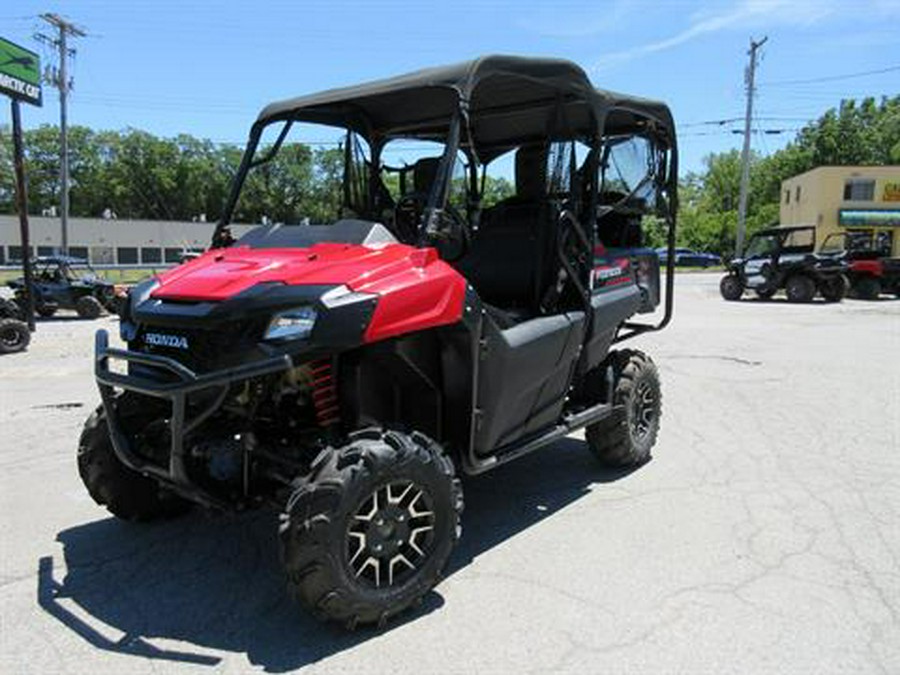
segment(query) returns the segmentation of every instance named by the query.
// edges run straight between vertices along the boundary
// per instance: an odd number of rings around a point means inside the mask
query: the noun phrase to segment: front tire
[[[191,508],[191,503],[167,491],[163,491],[155,481],[131,470],[120,462],[113,449],[104,407],[100,406],[86,421],[79,442],[77,462],[79,474],[90,495],[97,504],[105,507],[112,515],[127,521],[148,521],[168,519],[181,515]],[[123,401],[126,397],[120,397],[119,402]]]
[[[10,318],[0,319],[0,353],[5,354],[20,352],[25,350],[30,342],[31,335],[27,324],[17,319]]]
[[[616,467],[641,465],[651,459],[651,451],[658,434],[662,410],[662,398],[659,376],[655,364],[647,355],[635,350],[624,350],[614,355],[615,383],[612,403],[623,408],[622,412],[587,427],[585,436],[590,449],[603,464]],[[598,368],[598,379],[602,374]]]
[[[720,282],[720,293],[725,300],[732,301],[740,300],[744,290],[743,284],[737,276],[733,274],[729,274],[722,278]]]
[[[75,306],[76,311],[81,318],[88,319],[95,319],[100,317],[103,311],[103,307],[99,300],[92,296],[85,296],[78,299]]]
[[[875,300],[879,298],[881,291],[881,283],[877,277],[866,276],[859,279],[854,286],[854,293],[858,298],[866,300]]]
[[[826,302],[840,302],[846,295],[849,283],[843,275],[841,274],[835,276],[826,278],[821,281],[819,287],[819,291]]]
[[[800,274],[795,274],[787,279],[785,286],[785,291],[788,301],[795,303],[807,303],[812,301],[816,292],[816,286],[814,281],[807,276]]]
[[[370,429],[352,434],[347,446],[325,449],[313,463],[310,475],[297,480],[281,518],[280,533],[283,560],[289,587],[296,598],[320,618],[341,622],[352,628],[358,624],[382,623],[420,600],[437,582],[460,533],[460,517],[463,506],[462,489],[451,462],[439,445],[420,433],[408,434]]]

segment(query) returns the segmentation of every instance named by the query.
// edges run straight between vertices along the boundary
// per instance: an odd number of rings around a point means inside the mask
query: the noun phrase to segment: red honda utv
[[[850,286],[850,294],[854,297],[867,300],[877,300],[882,292],[892,293],[900,298],[900,258],[891,257],[891,240],[883,235],[876,236],[871,230],[850,231],[834,233],[828,236],[822,246],[821,253],[843,260],[848,266],[847,275]]]
[[[349,624],[381,622],[416,602],[436,584],[461,531],[463,495],[459,474],[480,474],[584,428],[590,450],[606,465],[638,465],[648,460],[660,426],[661,400],[658,373],[649,357],[620,343],[666,325],[673,310],[671,262],[661,294],[658,256],[644,244],[644,217],[667,224],[670,261],[674,259],[676,144],[672,116],[664,104],[596,90],[579,66],[559,60],[494,56],[275,103],[264,108],[255,124],[210,251],[133,288],[120,320],[125,349],[110,347],[106,331],[96,332],[96,375],[103,403],[86,422],[77,455],[80,474],[94,500],[122,519],[144,521],[177,516],[195,505],[231,512],[269,505],[279,511],[283,563],[294,595],[319,616]],[[230,221],[261,219],[241,205],[247,194],[290,176],[291,160],[335,133],[341,134],[342,175],[329,223],[304,224],[301,211],[289,222],[262,225],[235,239]],[[515,176],[513,194],[486,194],[490,171]],[[317,130],[306,146],[290,139],[300,127]]]

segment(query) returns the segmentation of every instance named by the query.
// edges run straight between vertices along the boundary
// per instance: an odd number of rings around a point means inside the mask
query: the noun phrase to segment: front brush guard
[[[283,355],[243,365],[202,374],[197,374],[172,358],[132,351],[110,348],[107,330],[100,329],[95,336],[95,375],[105,411],[112,447],[118,459],[131,470],[155,479],[176,493],[207,506],[228,510],[231,506],[192,483],[186,472],[184,439],[220,407],[233,383],[290,369],[294,366],[289,356]],[[168,469],[146,461],[134,452],[127,436],[122,430],[118,417],[115,388],[169,400],[172,407],[170,426],[171,443]],[[135,375],[112,372],[109,367],[110,358],[144,366],[174,375],[178,381],[166,382]],[[190,419],[186,419],[186,400],[189,393],[216,388],[218,392],[210,404]]]

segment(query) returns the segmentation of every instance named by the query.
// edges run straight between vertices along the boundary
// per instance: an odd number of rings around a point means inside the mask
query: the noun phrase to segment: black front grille
[[[267,322],[256,320],[223,323],[208,329],[184,329],[166,326],[143,325],[131,345],[134,350],[166,356],[174,359],[196,372],[205,372],[242,363],[251,360],[259,342],[262,338]]]

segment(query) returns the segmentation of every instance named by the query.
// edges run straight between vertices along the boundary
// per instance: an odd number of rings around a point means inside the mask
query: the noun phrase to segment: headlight
[[[308,338],[312,331],[316,321],[317,313],[313,307],[305,306],[277,313],[273,318],[264,336],[265,340],[291,340]]]

